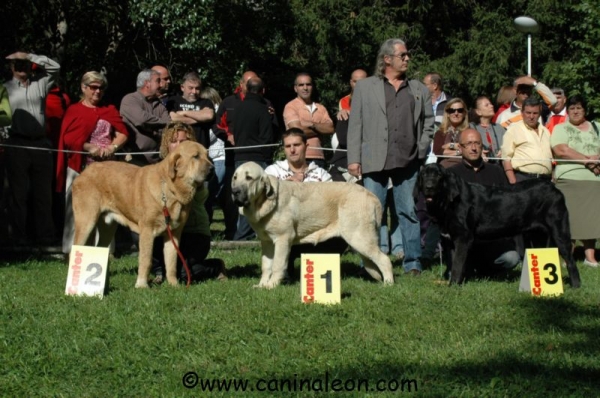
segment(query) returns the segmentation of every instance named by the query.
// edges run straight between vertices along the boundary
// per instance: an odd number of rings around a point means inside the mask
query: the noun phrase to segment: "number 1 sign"
[[[107,271],[107,265],[109,252],[109,248],[82,246],[74,245],[71,250],[65,294],[70,295],[79,295],[98,296],[103,297],[106,283]]]
[[[301,254],[301,296],[302,302],[307,303],[337,304],[341,302],[340,273],[340,254]]]

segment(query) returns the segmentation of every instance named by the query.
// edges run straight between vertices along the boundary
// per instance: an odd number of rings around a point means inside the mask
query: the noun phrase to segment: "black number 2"
[[[98,286],[100,285],[100,281],[95,281],[94,279],[98,278],[101,274],[102,272],[102,268],[100,264],[96,263],[92,263],[88,265],[86,269],[88,272],[93,270],[95,268],[95,272],[87,278],[83,283],[87,285]]]
[[[552,263],[548,263],[543,267],[544,271],[546,271],[551,270],[547,273],[553,278],[547,278],[549,277],[544,278],[544,279],[546,283],[551,285],[557,283],[559,278],[556,272],[557,271],[557,267],[556,265]]]
[[[321,279],[325,279],[326,281],[326,293],[332,293],[332,271],[330,270],[329,269],[326,273],[321,275]]]

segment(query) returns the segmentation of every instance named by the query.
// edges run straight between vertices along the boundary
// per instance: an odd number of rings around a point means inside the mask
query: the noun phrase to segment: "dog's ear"
[[[268,175],[267,174],[263,174],[262,178],[262,182],[264,187],[264,191],[266,195],[267,199],[268,198],[272,197],[275,193],[275,188],[274,188]]]
[[[180,153],[176,153],[171,155],[170,155],[168,159],[168,175],[171,180],[174,180],[177,174],[177,170],[179,161],[181,157]]]
[[[454,201],[460,194],[460,188],[459,186],[461,182],[460,178],[453,173],[446,170],[440,167],[441,171],[442,169],[444,184],[444,190],[446,193],[448,202]]]

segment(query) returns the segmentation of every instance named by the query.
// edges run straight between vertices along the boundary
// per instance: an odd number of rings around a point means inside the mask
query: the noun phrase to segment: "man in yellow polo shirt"
[[[529,98],[523,102],[522,115],[524,119],[510,125],[504,136],[502,151],[503,156],[510,159],[502,162],[508,181],[512,184],[534,178],[551,179],[552,169],[552,154],[550,142],[550,131],[539,122],[541,110],[541,102],[535,98]]]

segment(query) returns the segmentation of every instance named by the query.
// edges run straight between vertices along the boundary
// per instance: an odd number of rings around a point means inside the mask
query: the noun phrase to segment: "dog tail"
[[[378,200],[377,200],[373,209],[373,214],[377,230],[381,227],[383,210]]]

